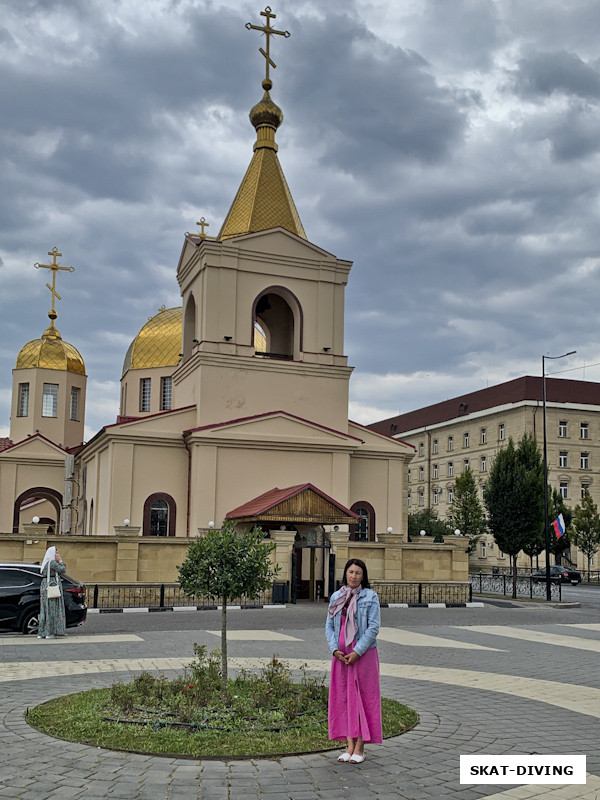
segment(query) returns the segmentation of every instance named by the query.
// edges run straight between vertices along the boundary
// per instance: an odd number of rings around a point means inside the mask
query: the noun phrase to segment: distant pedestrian
[[[326,637],[333,657],[332,662],[329,695],[329,738],[333,740],[347,739],[347,750],[337,759],[342,762],[361,763],[364,759],[364,742],[382,743],[381,701],[379,678],[379,663],[376,639],[380,626],[380,607],[377,594],[370,588],[366,564],[360,559],[350,559],[345,566],[341,589],[331,595],[326,625]]]
[[[41,570],[42,580],[40,588],[40,606],[38,638],[54,639],[58,636],[64,636],[66,632],[65,606],[61,589],[60,596],[48,598],[48,575],[50,579],[50,584],[61,586],[60,575],[66,572],[66,566],[55,547],[51,546],[47,550],[42,563]]]

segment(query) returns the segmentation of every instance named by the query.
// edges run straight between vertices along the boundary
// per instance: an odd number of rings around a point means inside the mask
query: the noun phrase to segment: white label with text
[[[586,784],[586,755],[543,755],[460,755],[460,784]]]

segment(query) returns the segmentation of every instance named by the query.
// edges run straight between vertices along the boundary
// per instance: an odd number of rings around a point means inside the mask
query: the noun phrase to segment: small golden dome
[[[61,335],[54,325],[55,320],[51,319],[50,327],[44,332],[41,338],[31,341],[24,345],[18,355],[16,362],[16,369],[42,368],[60,370],[78,374],[85,375],[85,366],[82,356],[75,347],[68,343],[63,341]]]
[[[264,125],[268,125],[276,129],[281,125],[284,117],[282,110],[271,100],[268,89],[266,89],[263,97],[251,110],[249,115],[251,123],[256,129],[260,126]],[[270,86],[270,82],[263,81],[263,87]]]
[[[182,307],[167,309],[163,306],[158,313],[149,319],[132,342],[126,354],[123,366],[122,377],[131,369],[145,369],[157,367],[176,366],[179,362],[182,343]]]

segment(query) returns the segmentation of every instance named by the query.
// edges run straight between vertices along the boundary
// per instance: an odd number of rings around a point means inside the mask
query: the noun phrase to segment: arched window
[[[187,360],[191,357],[196,335],[196,305],[194,297],[191,293],[186,303],[183,322],[183,361]]]
[[[373,506],[366,501],[360,501],[355,503],[351,506],[351,510],[359,517],[356,524],[350,526],[350,540],[355,541],[375,541],[375,512]]]
[[[149,496],[146,500],[144,505],[143,524],[143,536],[175,536],[176,514],[176,506],[175,502],[171,496],[165,493],[156,493]]]
[[[255,300],[253,310],[253,342],[256,355],[269,358],[291,360],[299,357],[301,346],[302,315],[300,306],[295,296],[287,288],[274,286],[264,290]]]

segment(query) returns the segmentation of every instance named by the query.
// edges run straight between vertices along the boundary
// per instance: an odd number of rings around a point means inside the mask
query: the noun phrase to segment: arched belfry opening
[[[183,323],[183,343],[182,352],[184,361],[191,357],[196,337],[196,304],[193,294],[189,294],[185,307]]]
[[[256,355],[269,358],[291,360],[299,358],[301,350],[302,314],[301,307],[296,297],[288,290],[282,287],[270,287],[258,295],[254,302],[253,309],[253,342]]]

